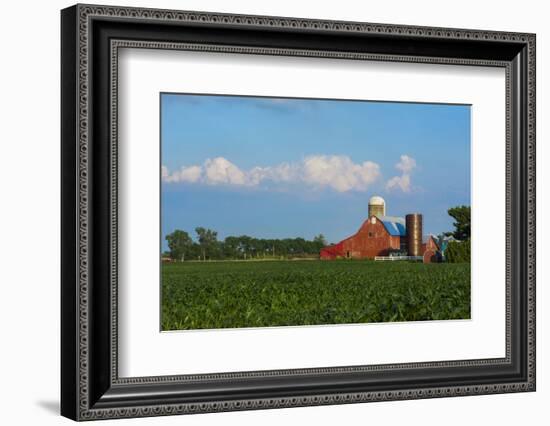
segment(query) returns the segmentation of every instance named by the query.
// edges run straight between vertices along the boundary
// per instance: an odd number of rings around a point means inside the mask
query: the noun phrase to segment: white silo
[[[378,217],[385,216],[386,214],[385,201],[382,197],[378,196],[372,196],[369,201],[368,208],[368,213],[369,217],[373,216],[374,215]]]

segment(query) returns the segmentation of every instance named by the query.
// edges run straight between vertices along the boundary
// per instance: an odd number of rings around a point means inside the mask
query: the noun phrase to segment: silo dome
[[[382,197],[378,196],[372,196],[369,201],[369,205],[385,205],[385,201]]]
[[[374,216],[385,216],[385,201],[382,197],[378,196],[372,196],[369,201],[369,207],[368,205],[369,213],[369,217]]]

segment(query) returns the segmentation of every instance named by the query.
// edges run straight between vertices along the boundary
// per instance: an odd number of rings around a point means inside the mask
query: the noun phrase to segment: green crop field
[[[470,319],[470,264],[428,264],[401,262],[345,261],[314,261],[267,261],[187,262],[162,265],[162,330],[173,330],[328,324],[457,319]]]

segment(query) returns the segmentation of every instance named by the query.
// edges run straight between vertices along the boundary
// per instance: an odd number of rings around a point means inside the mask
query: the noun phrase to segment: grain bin
[[[417,213],[412,214],[407,214],[405,220],[406,218],[406,224],[407,246],[409,256],[422,256],[422,215]]]

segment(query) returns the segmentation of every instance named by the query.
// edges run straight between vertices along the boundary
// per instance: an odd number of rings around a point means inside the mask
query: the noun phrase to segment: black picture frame
[[[75,420],[83,420],[286,407],[529,391],[535,391],[535,34],[255,16],[88,5],[76,5],[61,11],[61,113],[62,266],[61,294],[61,414]],[[507,201],[506,222],[507,339],[505,358],[368,366],[330,366],[320,369],[284,370],[186,376],[119,378],[117,371],[117,288],[116,284],[117,234],[116,103],[116,50],[121,46],[175,49],[192,45],[203,51],[214,48],[243,54],[288,55],[430,63],[496,66],[506,68]]]

